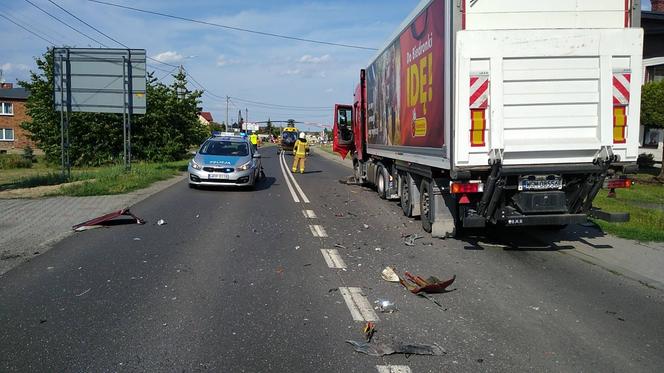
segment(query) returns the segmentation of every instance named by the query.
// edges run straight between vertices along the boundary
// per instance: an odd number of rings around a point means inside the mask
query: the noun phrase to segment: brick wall
[[[0,99],[1,102],[13,102],[13,115],[0,115],[0,128],[10,128],[14,130],[14,141],[4,141],[0,140],[0,151],[5,151],[8,153],[21,153],[26,146],[29,145],[35,150],[35,145],[29,138],[26,132],[20,126],[21,123],[29,119],[26,113],[24,100],[14,100]]]

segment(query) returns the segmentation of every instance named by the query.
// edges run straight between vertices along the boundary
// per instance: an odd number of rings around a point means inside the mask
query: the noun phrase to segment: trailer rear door
[[[613,0],[563,0],[555,2],[542,2],[466,0],[466,30],[457,32],[455,84],[455,166],[486,166],[491,158],[501,158],[504,164],[591,163],[603,148],[609,148],[624,161],[636,161],[638,144],[642,47],[642,29],[625,28],[625,2]],[[539,20],[534,23],[520,23],[533,29],[519,31],[512,21],[527,18],[526,14]],[[614,27],[610,28],[568,28],[585,24],[595,27]],[[482,22],[490,29],[482,29]],[[554,6],[554,11],[543,10]],[[622,23],[617,19],[622,14]]]

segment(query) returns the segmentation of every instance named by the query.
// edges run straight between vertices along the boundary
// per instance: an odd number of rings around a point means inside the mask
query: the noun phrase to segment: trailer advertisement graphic
[[[398,146],[442,147],[444,143],[443,109],[444,79],[444,40],[445,0],[434,0],[367,69],[368,137],[368,144]]]

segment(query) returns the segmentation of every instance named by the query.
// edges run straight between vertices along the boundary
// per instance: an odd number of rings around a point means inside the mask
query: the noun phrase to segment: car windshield
[[[296,133],[294,132],[284,132],[282,136],[284,140],[295,141],[297,137]]]
[[[198,153],[205,155],[232,156],[236,156],[240,157],[249,155],[249,150],[247,144],[243,142],[223,141],[206,141],[203,145]]]

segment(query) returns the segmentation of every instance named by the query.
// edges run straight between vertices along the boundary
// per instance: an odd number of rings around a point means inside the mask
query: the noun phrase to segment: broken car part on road
[[[135,219],[136,224],[143,224],[146,222],[130,212],[129,208],[125,208],[93,219],[87,221],[73,226],[72,229],[78,232],[91,229],[97,228],[102,226],[109,221],[115,218],[122,216],[130,216]]]

